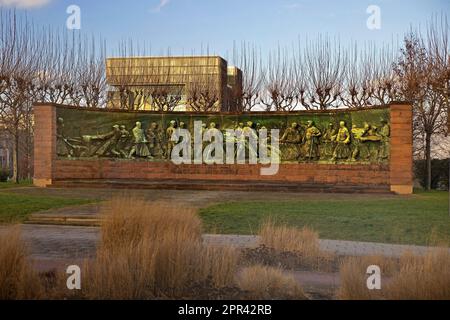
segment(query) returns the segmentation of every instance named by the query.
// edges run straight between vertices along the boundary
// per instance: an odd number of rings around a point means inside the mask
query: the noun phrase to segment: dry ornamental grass
[[[82,290],[72,293],[65,288],[66,274],[40,275],[34,271],[27,256],[27,250],[20,236],[20,228],[14,227],[0,235],[0,299],[80,298],[85,299],[163,299],[206,297],[211,299],[227,297],[251,299],[306,299],[305,294],[295,279],[279,268],[257,265],[248,266],[238,272],[240,254],[237,249],[230,247],[213,247],[205,245],[202,240],[202,224],[194,209],[165,203],[152,203],[128,197],[115,199],[105,205],[102,210],[101,240],[94,258],[85,262],[82,271]],[[349,257],[344,259],[340,268],[341,285],[336,296],[341,299],[450,299],[450,253],[447,249],[431,250],[424,256],[407,254],[399,259],[388,258],[380,256],[368,257]],[[261,228],[261,243],[276,253],[288,253],[298,255],[302,261],[322,263],[328,256],[320,251],[317,233],[307,228],[299,229],[276,225],[269,220]],[[370,264],[379,266],[382,274],[382,290],[367,290],[367,268]]]
[[[281,269],[259,265],[255,265],[243,269],[238,278],[238,284],[241,289],[245,291],[245,295],[246,299],[257,300],[273,299],[294,300],[302,300],[307,299],[302,289],[293,277],[284,273]]]
[[[408,253],[404,255],[399,259],[395,259],[382,257],[354,257],[345,259],[341,267],[340,275],[341,277],[341,286],[337,294],[338,298],[343,299],[397,299],[444,300],[450,299],[450,254],[447,248],[443,249],[431,249],[423,256],[415,255]],[[381,270],[381,290],[369,290],[366,284],[367,276],[366,272],[369,265],[378,265]]]
[[[165,203],[152,203],[130,198],[122,198],[110,201],[103,209],[104,222],[101,227],[102,237],[95,260],[85,265],[84,291],[87,298],[122,299],[173,298],[189,296],[191,287],[196,284],[207,282],[215,288],[231,286],[236,272],[238,257],[238,252],[232,248],[211,248],[202,243],[201,222],[194,209],[181,207]]]
[[[0,234],[0,300],[31,299],[38,299],[43,298],[44,290],[43,284],[37,273],[32,268],[27,257],[27,249],[21,238],[21,232],[20,227],[10,227],[5,233]]]

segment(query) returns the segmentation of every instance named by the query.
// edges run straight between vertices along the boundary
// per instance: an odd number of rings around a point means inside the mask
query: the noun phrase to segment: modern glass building
[[[141,57],[119,58],[108,58],[106,62],[107,81],[111,88],[109,92],[109,107],[142,110],[175,111],[241,111],[242,79],[242,71],[236,67],[228,67],[226,59],[216,56],[184,56],[182,57]]]

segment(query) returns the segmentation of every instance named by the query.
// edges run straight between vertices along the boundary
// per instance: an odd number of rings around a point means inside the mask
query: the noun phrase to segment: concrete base
[[[252,191],[276,191],[285,192],[340,193],[379,193],[386,194],[391,193],[389,189],[389,185],[344,185],[311,183],[300,183],[281,181],[246,181],[224,180],[186,180],[181,179],[175,180],[171,179],[161,180],[115,179],[74,179],[70,180],[54,180],[51,187],[76,188],[99,188],[112,189],[116,188],[121,189],[164,189],[187,190],[229,190]]]
[[[408,195],[413,193],[413,186],[411,185],[391,185],[391,191],[397,194],[402,195]]]
[[[38,179],[34,178],[33,180],[33,184],[34,186],[44,188],[49,186],[52,185],[52,179]]]

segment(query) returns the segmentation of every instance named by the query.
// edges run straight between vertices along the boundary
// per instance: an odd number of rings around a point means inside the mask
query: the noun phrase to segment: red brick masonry
[[[162,180],[166,179],[195,180],[265,181],[335,185],[353,185],[359,187],[384,186],[394,192],[401,194],[407,194],[412,193],[413,178],[412,171],[412,107],[407,104],[391,104],[390,108],[391,128],[391,160],[389,165],[370,164],[321,164],[289,163],[281,164],[278,173],[272,176],[260,176],[261,165],[175,165],[170,162],[131,161],[104,159],[82,160],[65,160],[57,159],[55,150],[56,142],[56,105],[35,105],[35,129],[34,184],[41,187],[50,186],[53,182],[77,179],[127,179]]]

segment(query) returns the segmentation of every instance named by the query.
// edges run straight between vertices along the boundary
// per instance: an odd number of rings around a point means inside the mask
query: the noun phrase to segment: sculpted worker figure
[[[281,139],[280,138],[280,142],[287,143],[297,144],[301,143],[302,138],[300,133],[298,129],[298,124],[295,122],[293,122],[290,127],[286,129]]]
[[[323,146],[320,151],[321,151],[321,158],[325,159],[326,158],[328,159],[332,157],[334,149],[334,140],[333,140],[336,135],[336,131],[334,128],[334,124],[330,122],[322,137]]]
[[[130,145],[130,134],[127,129],[125,125],[121,125],[120,127],[120,131],[121,135],[118,144],[117,148],[119,152],[123,158],[127,158],[131,146]]]
[[[314,121],[307,121],[307,127],[305,137],[305,143],[304,147],[305,157],[310,160],[314,160],[319,158],[320,157],[319,148],[319,138],[321,134],[320,130],[316,127]]]
[[[280,140],[281,144],[281,153],[284,160],[294,161],[299,160],[302,156],[301,154],[302,152],[300,144],[303,142],[302,135],[299,129],[299,126],[297,122],[293,122],[290,127],[286,129]]]
[[[257,158],[258,155],[257,150],[257,146],[253,145],[252,142],[257,141],[258,138],[256,130],[254,128],[254,123],[251,121],[247,121],[246,125],[243,129],[243,134],[242,138],[245,143],[245,147],[246,157],[252,157]]]
[[[63,118],[58,118],[57,121],[57,130],[56,135],[57,139],[56,144],[56,149],[57,155],[62,157],[71,156],[70,151],[73,147],[68,141],[68,140],[65,135],[64,128],[64,122]]]
[[[209,125],[209,128],[205,131],[204,138],[208,140],[211,140],[212,137],[216,137],[217,135],[221,135],[221,133],[219,129],[217,129],[217,126],[215,122],[211,122]]]
[[[347,129],[345,121],[340,121],[339,126],[340,126],[337,134],[335,140],[337,145],[336,146],[333,155],[332,159],[333,161],[343,159],[347,159],[350,155],[350,150],[349,146],[350,142],[350,134],[348,129]]]
[[[147,131],[147,138],[149,146],[149,150],[152,156],[155,157],[159,157],[163,154],[163,150],[161,140],[160,132],[158,124],[156,122],[152,122],[150,126]]]
[[[384,160],[389,158],[389,154],[390,134],[390,127],[386,120],[381,118],[381,122],[382,126],[380,131],[379,134],[381,137],[381,144],[379,152],[379,159]]]
[[[132,132],[133,138],[133,142],[134,144],[130,152],[129,157],[130,158],[134,156],[132,155],[135,155],[139,157],[150,157],[150,153],[146,143],[148,143],[147,142],[141,122],[136,122],[136,126],[133,128]]]
[[[175,133],[176,127],[176,122],[175,120],[171,120],[169,124],[169,126],[166,131],[166,135],[167,145],[166,153],[167,159],[170,159],[171,157],[172,151],[174,147],[176,144],[176,142],[171,140],[172,138],[173,133]]]
[[[353,125],[353,127],[351,131],[353,146],[355,148],[353,148],[351,160],[353,161],[357,161],[357,160],[361,155],[361,150],[364,155],[365,159],[368,159],[370,155],[370,152],[366,143],[365,145],[366,138],[369,134],[372,128],[370,124],[366,122],[365,122],[363,128],[359,128],[358,129],[356,125]]]
[[[103,138],[105,141],[97,150],[95,153],[96,156],[114,156],[118,157],[121,155],[118,149],[119,140],[120,140],[122,133],[121,133],[119,125],[115,125],[112,127],[112,131],[103,136]]]

